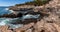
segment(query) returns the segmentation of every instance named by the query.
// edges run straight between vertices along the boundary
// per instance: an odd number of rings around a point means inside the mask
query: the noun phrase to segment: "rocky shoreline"
[[[33,14],[33,15],[38,12],[41,14],[42,17],[41,19],[37,19],[37,20],[31,20],[31,22],[30,21],[27,21],[28,24],[26,24],[22,27],[16,29],[10,29],[9,26],[2,26],[0,27],[1,28],[0,31],[2,31],[2,32],[60,32],[60,2],[59,2],[60,0],[53,0],[51,2],[49,2],[50,3],[42,6],[37,6],[37,7],[35,7],[31,10],[31,12],[29,12],[25,14],[26,15],[26,14]],[[14,9],[15,11],[18,11]],[[20,10],[18,9],[20,11]],[[23,10],[25,10],[23,9]],[[59,3],[59,4],[58,3]],[[29,10],[29,9],[28,9]],[[33,11],[33,12],[32,11]],[[32,12],[32,13],[31,12]],[[14,13],[13,14],[14,14]],[[26,23],[26,22],[25,23]],[[29,23],[28,22],[29,22]]]

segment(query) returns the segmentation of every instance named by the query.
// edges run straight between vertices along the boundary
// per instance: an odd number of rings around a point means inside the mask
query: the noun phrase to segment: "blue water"
[[[11,26],[9,27],[14,29],[22,26],[24,25],[21,24],[14,24],[16,25],[10,23],[12,22],[16,22],[16,21],[21,19],[18,18],[0,18],[0,26],[2,26],[6,25]],[[8,10],[8,7],[0,7],[0,16],[6,14],[10,14],[12,12]]]
[[[24,21],[24,19],[35,18],[39,18],[40,14],[35,15],[31,15],[27,14],[29,15],[25,15],[20,18],[21,17],[17,18],[0,18],[0,26],[2,26],[6,25],[10,26],[10,28],[16,29],[14,28],[22,27],[24,25],[22,24],[10,24],[13,22],[14,23],[21,20]],[[9,14],[12,12],[7,9],[9,7],[0,7],[0,15]]]
[[[5,10],[9,7],[0,7],[0,15],[7,14],[11,13],[9,12],[11,11]]]

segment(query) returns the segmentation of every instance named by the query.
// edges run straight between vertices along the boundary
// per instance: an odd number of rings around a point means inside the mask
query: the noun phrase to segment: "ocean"
[[[29,18],[38,19],[40,16],[40,14],[32,15],[33,14],[28,14],[26,15],[21,16],[23,17],[11,18],[0,18],[0,26],[2,26],[6,25],[11,26],[9,27],[15,29],[16,28],[24,26],[22,25],[24,24],[12,24],[15,23],[18,21],[19,23],[20,20],[23,21],[26,19],[31,19]],[[8,11],[9,7],[0,7],[0,15],[9,14],[13,12],[10,11],[9,9]]]
[[[24,25],[21,24],[11,24],[11,22],[16,22],[16,21],[21,19],[19,18],[0,18],[0,26],[2,26],[6,25],[11,26],[9,27],[14,29],[22,26]],[[7,9],[10,7],[5,7],[1,6],[0,9],[0,15],[9,14],[12,12]]]
[[[0,7],[0,15],[7,14],[11,13],[7,10],[9,8],[7,7],[2,7],[4,6]]]

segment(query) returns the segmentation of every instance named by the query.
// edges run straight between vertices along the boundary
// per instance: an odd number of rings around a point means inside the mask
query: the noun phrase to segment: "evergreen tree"
[[[38,6],[41,5],[48,3],[50,0],[34,0],[35,2]]]

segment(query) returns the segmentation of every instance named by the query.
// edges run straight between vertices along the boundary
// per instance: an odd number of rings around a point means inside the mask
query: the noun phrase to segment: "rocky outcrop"
[[[28,10],[31,8],[34,8],[36,6],[32,5],[24,5],[20,6],[15,6],[9,7],[9,10],[18,11],[25,10],[29,9]]]
[[[1,27],[0,31],[6,32],[5,31],[12,31],[12,32],[60,32],[60,2],[59,2],[60,0],[53,0],[49,4],[46,4],[47,5],[40,6],[36,8],[39,8],[39,12],[43,13],[43,15],[46,15],[46,16],[43,17],[43,18],[41,18],[41,20],[37,20],[36,22],[30,22],[30,23],[26,24],[22,27],[21,28],[17,28],[17,29],[9,29],[9,28],[7,28],[6,26],[3,26],[3,28]],[[47,16],[46,14],[50,14]],[[36,11],[38,11],[36,10]],[[6,28],[5,27],[6,27]],[[3,29],[4,28],[4,29]],[[7,29],[6,29],[7,28]]]
[[[1,15],[0,18],[5,18],[3,17],[8,18],[16,18],[16,15],[14,14],[3,14],[5,15]]]

